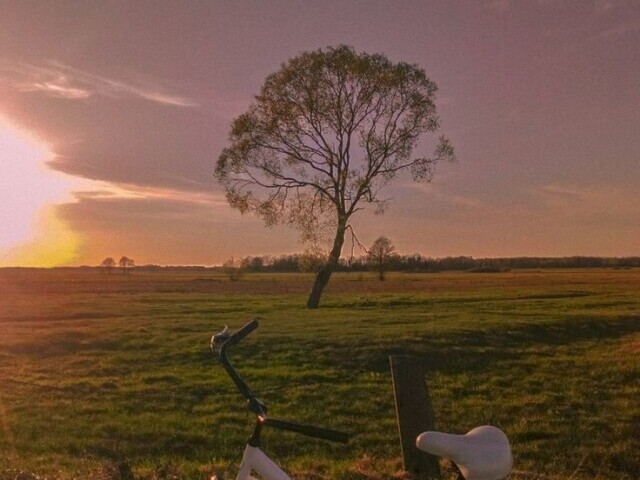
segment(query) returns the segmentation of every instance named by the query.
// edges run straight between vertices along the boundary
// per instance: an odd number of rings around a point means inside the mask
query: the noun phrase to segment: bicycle
[[[291,480],[288,474],[283,470],[261,450],[261,434],[264,426],[297,433],[338,443],[347,443],[350,435],[339,431],[287,421],[270,418],[267,414],[267,405],[257,398],[228,359],[227,350],[238,343],[258,327],[258,320],[252,320],[236,332],[232,334],[226,326],[222,332],[212,335],[210,344],[212,351],[217,352],[220,362],[242,395],[246,399],[249,410],[256,415],[256,421],[253,431],[248,440],[241,460],[236,480],[259,480],[251,474],[256,472],[262,480]],[[428,453],[450,459],[454,463],[465,480],[500,480],[508,475],[512,466],[511,450],[506,435],[494,426],[480,426],[462,435],[432,431],[421,433],[416,440],[416,445],[419,449]],[[210,480],[221,480],[215,476]]]

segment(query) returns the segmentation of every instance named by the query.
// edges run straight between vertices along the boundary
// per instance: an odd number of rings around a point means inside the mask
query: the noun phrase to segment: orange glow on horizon
[[[5,119],[0,116],[0,225],[0,266],[41,266],[45,267],[67,264],[75,258],[79,240],[56,215],[55,204],[68,200],[71,183],[68,176],[47,168],[44,162],[54,156],[47,147],[29,135],[18,130]]]

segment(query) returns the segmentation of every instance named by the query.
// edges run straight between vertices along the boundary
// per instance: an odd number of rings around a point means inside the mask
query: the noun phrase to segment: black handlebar
[[[279,429],[300,433],[308,436],[327,440],[340,443],[347,443],[349,439],[349,435],[343,432],[323,428],[314,426],[301,424],[279,420],[268,418],[264,419],[264,425]]]
[[[266,417],[267,411],[267,406],[257,398],[243,380],[230,362],[226,354],[226,350],[239,342],[253,331],[258,328],[258,321],[254,319],[250,322],[246,324],[239,330],[235,333],[229,336],[220,347],[219,352],[219,358],[223,366],[241,393],[247,401],[249,408],[252,412],[260,417]]]
[[[255,319],[246,324],[239,330],[233,334],[229,336],[227,340],[223,343],[220,349],[221,356],[228,347],[229,347],[234,345],[238,343],[252,332],[257,329],[259,325],[258,321]]]
[[[212,348],[215,342],[220,342],[219,353],[219,359],[225,369],[241,393],[247,401],[249,410],[257,416],[260,424],[266,426],[299,433],[309,436],[341,443],[347,443],[349,436],[345,433],[328,429],[285,421],[267,418],[267,406],[261,401],[253,393],[230,362],[227,356],[227,349],[232,346],[238,343],[252,332],[259,327],[258,321],[254,319],[246,324],[239,330],[229,336],[226,329],[221,335],[215,335],[212,339]]]

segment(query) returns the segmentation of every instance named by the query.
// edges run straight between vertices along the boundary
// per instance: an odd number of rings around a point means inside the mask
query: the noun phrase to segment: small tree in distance
[[[431,181],[434,165],[441,160],[453,158],[453,147],[443,135],[439,138],[433,156],[412,154],[422,134],[438,132],[439,124],[435,103],[437,87],[418,66],[402,62],[393,63],[381,54],[356,53],[352,47],[342,46],[303,53],[292,59],[266,78],[260,93],[248,110],[233,121],[230,136],[230,145],[221,152],[214,173],[225,189],[228,202],[242,213],[253,212],[264,220],[267,226],[288,222],[298,228],[304,240],[312,244],[328,233],[330,237],[327,258],[317,274],[307,302],[308,308],[318,308],[321,294],[338,264],[351,217],[370,203],[382,212],[387,200],[381,196],[382,189],[401,172],[409,172],[415,181]]]
[[[242,259],[240,263],[240,267],[244,270],[255,272],[261,272],[264,268],[264,259],[259,256],[250,256]]]
[[[317,249],[306,249],[303,253],[298,260],[299,268],[301,272],[308,272],[317,273],[323,266],[326,262],[326,255],[321,251]]]
[[[241,279],[244,274],[245,267],[242,261],[234,259],[234,256],[222,263],[222,270],[227,276],[231,281],[237,281]]]
[[[107,274],[111,274],[113,269],[116,267],[116,263],[114,259],[111,257],[107,257],[101,262],[100,266],[103,267]]]
[[[124,275],[125,274],[129,273],[129,269],[133,267],[135,264],[134,260],[129,258],[125,256],[121,257],[118,263],[119,266],[122,270]]]
[[[391,241],[391,240],[384,236],[380,236],[373,243],[367,254],[367,258],[369,262],[375,265],[379,273],[379,280],[383,281],[385,280],[384,273],[387,265],[395,253],[395,247]]]

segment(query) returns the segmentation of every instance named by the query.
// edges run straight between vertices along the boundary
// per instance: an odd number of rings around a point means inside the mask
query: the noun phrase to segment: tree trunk
[[[317,273],[314,283],[307,302],[307,307],[310,309],[315,309],[319,306],[321,294],[328,283],[333,272],[338,264],[344,240],[346,225],[346,220],[339,220],[333,246],[326,263]]]

